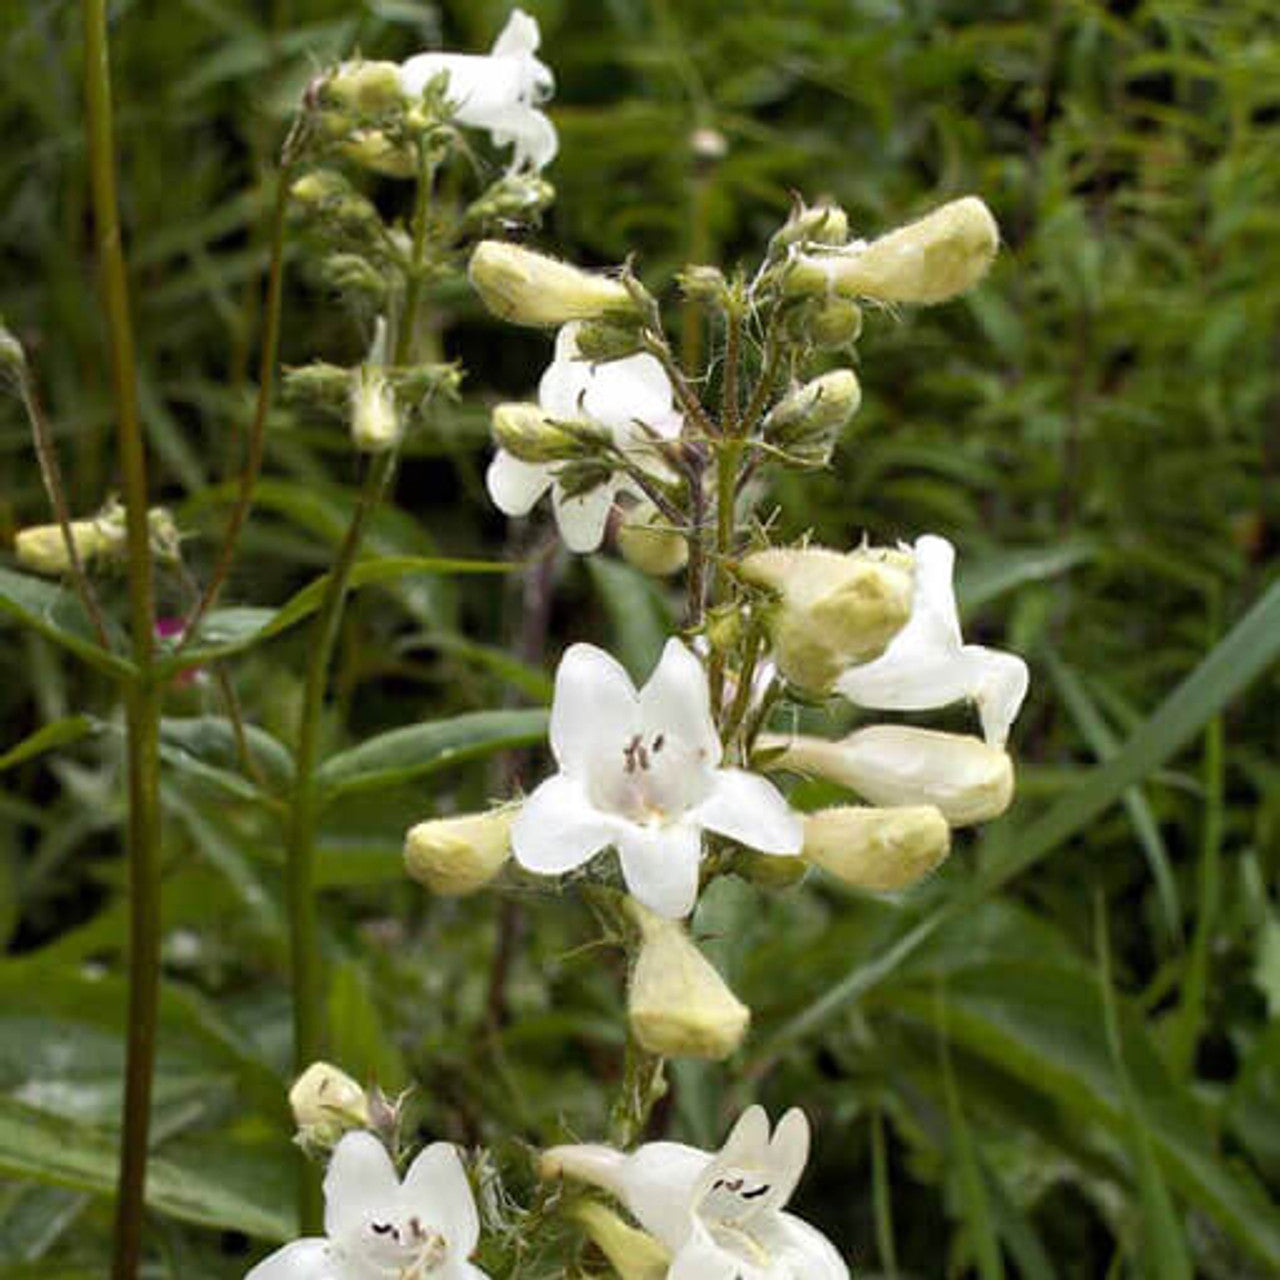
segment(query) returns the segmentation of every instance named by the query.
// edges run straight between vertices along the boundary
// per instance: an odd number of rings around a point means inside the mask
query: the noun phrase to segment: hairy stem
[[[112,1276],[117,1280],[134,1280],[140,1267],[160,973],[160,892],[158,728],[161,701],[154,671],[154,589],[148,513],[146,451],[138,407],[135,350],[119,218],[105,0],[84,0],[85,84],[89,160],[103,300],[109,338],[113,393],[126,513],[130,631],[135,672],[126,693],[129,833],[129,991],[125,1094],[116,1207]]]

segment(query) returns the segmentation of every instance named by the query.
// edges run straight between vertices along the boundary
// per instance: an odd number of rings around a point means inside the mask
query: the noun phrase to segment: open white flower
[[[468,1261],[479,1239],[479,1219],[472,1193],[455,1146],[438,1141],[418,1154],[401,1183],[383,1143],[364,1131],[347,1134],[335,1148],[325,1180],[325,1238],[306,1238],[287,1245],[250,1270],[245,1280],[487,1280],[486,1274]]]
[[[584,643],[570,646],[558,667],[550,726],[551,749],[561,772],[542,783],[526,801],[511,831],[513,855],[527,870],[552,876],[578,867],[608,845],[617,847],[627,888],[645,907],[669,919],[689,915],[697,899],[703,830],[712,831],[768,854],[797,855],[803,842],[803,824],[771,782],[742,769],[721,767],[722,749],[712,716],[706,675],[700,663],[680,641],[670,639],[651,678],[639,693],[623,668],[605,652]]]
[[[544,1174],[564,1173],[600,1186],[617,1196],[642,1226],[673,1254],[668,1280],[848,1280],[848,1268],[826,1237],[802,1220],[783,1211],[799,1181],[808,1157],[810,1134],[806,1115],[796,1108],[785,1114],[770,1136],[768,1117],[762,1108],[754,1105],[742,1114],[722,1149],[714,1154],[671,1141],[646,1144],[629,1155],[597,1144],[551,1148],[543,1158]]]
[[[410,58],[400,68],[401,89],[410,97],[419,97],[430,82],[444,71],[448,73],[447,99],[455,106],[455,120],[464,125],[488,130],[496,146],[513,146],[511,168],[540,170],[553,159],[558,149],[558,137],[553,124],[537,106],[549,98],[555,86],[552,71],[535,56],[540,44],[540,30],[536,19],[516,8],[487,56],[429,52]]]
[[[557,336],[553,362],[544,373],[539,386],[539,406],[550,418],[560,421],[589,421],[604,429],[616,445],[644,470],[661,476],[665,468],[654,447],[655,437],[669,441],[679,435],[683,421],[674,406],[672,385],[657,359],[645,353],[599,364],[581,358],[577,344],[578,323],[563,325]],[[601,543],[610,510],[619,492],[641,496],[635,483],[621,473],[585,493],[569,497],[557,478],[560,464],[523,462],[504,450],[498,450],[485,477],[492,501],[507,515],[524,516],[550,488],[559,529],[570,550],[581,553],[594,551]]]
[[[924,535],[914,543],[914,583],[910,617],[878,658],[845,671],[836,682],[836,690],[854,704],[878,710],[918,711],[937,708],[968,697],[977,704],[987,742],[1002,747],[1028,690],[1028,666],[1018,655],[963,643],[953,585],[955,551],[950,541],[935,535]]]

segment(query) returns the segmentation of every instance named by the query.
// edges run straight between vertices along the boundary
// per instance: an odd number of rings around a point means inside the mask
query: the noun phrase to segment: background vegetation
[[[810,1111],[818,1141],[802,1202],[865,1275],[1256,1277],[1280,1274],[1280,920],[1274,898],[1280,816],[1277,551],[1280,534],[1280,21],[1265,0],[1098,5],[1082,0],[532,0],[558,80],[558,201],[540,240],[586,262],[615,263],[634,250],[651,285],[689,258],[730,263],[761,248],[796,192],[838,199],[869,235],[956,194],[979,191],[997,212],[1008,246],[983,289],[935,312],[872,316],[861,349],[865,407],[829,478],[781,490],[781,529],[840,546],[937,530],[960,545],[969,627],[1027,655],[1035,683],[1017,734],[1018,807],[902,901],[866,900],[815,879],[781,896],[721,883],[696,925],[757,1020],[743,1061],[727,1069],[680,1066],[659,1122],[670,1134],[712,1144],[745,1095]],[[470,0],[122,0],[112,11],[124,197],[157,496],[177,508],[197,573],[215,548],[252,385],[268,170],[290,107],[313,70],[349,50],[399,58],[427,44],[486,49],[507,6]],[[423,1133],[499,1145],[597,1132],[619,1064],[619,974],[591,950],[589,919],[549,901],[435,901],[401,877],[404,826],[537,778],[537,758],[470,763],[441,756],[437,773],[407,785],[363,773],[327,818],[322,868],[333,1060],[394,1090],[413,1080]],[[108,687],[34,633],[5,628],[0,705],[0,1269],[6,1277],[101,1275],[121,1066],[120,722]],[[289,1225],[288,1024],[278,839],[269,806],[232,767],[217,722],[171,724],[165,738],[166,975],[152,1200],[155,1277],[234,1277]],[[77,510],[95,509],[117,480],[86,196],[78,6],[69,0],[8,0],[0,15],[0,306],[37,361]],[[598,638],[643,671],[671,620],[664,597],[614,557],[558,562],[547,644],[521,632],[528,579],[410,578],[357,593],[326,733],[331,753],[398,725],[504,705],[542,705],[554,652],[568,639]],[[442,347],[468,365],[467,399],[412,445],[374,550],[513,559],[538,542],[540,528],[509,530],[482,497],[486,399],[527,391],[549,354],[544,337],[498,328],[463,294],[436,300]],[[352,500],[355,462],[341,429],[280,410],[271,424],[268,476],[227,601],[274,606],[324,569]],[[304,637],[290,633],[230,666],[269,772],[293,731]],[[299,270],[290,270],[283,355],[352,361],[369,342]],[[0,401],[0,527],[48,518],[17,402]],[[172,717],[221,714],[200,681],[169,693]],[[54,723],[54,751],[8,749]],[[721,134],[724,156],[709,160],[697,130]],[[179,584],[163,582],[165,611],[181,612]]]

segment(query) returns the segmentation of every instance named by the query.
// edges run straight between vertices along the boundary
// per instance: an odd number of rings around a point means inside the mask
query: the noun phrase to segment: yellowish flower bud
[[[483,241],[474,249],[469,268],[470,280],[485,303],[496,315],[515,323],[536,326],[557,326],[575,320],[588,320],[635,313],[635,306],[625,285],[619,280],[585,270],[513,244],[496,241]]]
[[[788,291],[801,294],[831,290],[850,297],[866,297],[888,302],[931,304],[947,301],[975,285],[992,265],[999,246],[999,229],[989,209],[979,198],[970,196],[948,203],[920,219],[868,243],[828,254],[801,256],[787,276]]]
[[[841,433],[861,405],[861,389],[856,375],[850,369],[838,369],[814,379],[788,394],[770,411],[763,423],[764,437],[770,443],[805,462],[815,465],[825,465]]]
[[[834,204],[819,204],[811,207],[798,204],[786,222],[773,237],[770,248],[773,253],[792,244],[817,243],[828,245],[842,245],[849,239],[849,226],[847,214],[843,208]]]
[[[802,857],[852,887],[876,891],[894,891],[910,886],[935,869],[947,857],[950,847],[950,829],[941,811],[930,805],[884,808],[848,806],[828,809],[806,815]]]
[[[558,425],[535,404],[518,402],[497,405],[492,412],[492,428],[494,440],[499,446],[520,460],[531,463],[547,463],[583,457],[589,450],[585,432],[572,432]]]
[[[838,676],[851,665],[877,656],[909,618],[912,593],[911,556],[904,552],[862,549],[846,554],[820,548],[786,549],[780,547],[750,554],[740,565],[741,576],[748,582],[777,592],[780,598],[768,618],[775,659],[782,674],[799,688],[818,694],[829,692]]]
[[[62,529],[57,523],[23,529],[16,534],[14,548],[19,564],[33,572],[50,576],[59,576],[71,572],[71,561]],[[124,551],[124,524],[116,528],[102,524],[98,519],[71,521],[70,526],[73,541],[81,563],[87,567]]]
[[[750,1019],[750,1011],[730,990],[717,971],[695,946],[681,923],[655,915],[631,899],[628,908],[641,933],[641,944],[629,986],[628,1013],[631,1030],[638,1043],[649,1052],[669,1057],[693,1057],[720,1061],[733,1053],[743,1041]]]
[[[672,527],[665,517],[652,503],[642,502],[626,515],[618,530],[617,539],[619,551],[628,562],[645,573],[657,577],[669,576],[680,571],[688,561],[688,542],[682,533]]]
[[[615,1212],[596,1201],[579,1200],[569,1209],[569,1216],[582,1227],[622,1280],[664,1280],[671,1265],[671,1256],[659,1242],[647,1233],[624,1222]]]
[[[395,447],[401,436],[401,425],[393,391],[381,369],[365,365],[354,382],[351,422],[352,440],[361,452],[378,453]]]
[[[406,835],[404,854],[408,873],[438,895],[461,896],[478,891],[497,877],[510,855],[510,828],[519,809],[516,805],[488,812],[426,821],[413,826]]]
[[[369,1122],[369,1107],[366,1092],[354,1079],[338,1068],[318,1060],[307,1068],[296,1080],[289,1093],[289,1100],[296,1124],[301,1131],[319,1128],[341,1129],[366,1127]]]
[[[400,69],[396,63],[384,61],[356,61],[343,64],[326,84],[326,95],[333,103],[364,114],[379,114],[403,105],[406,100],[401,85]]]
[[[811,309],[805,318],[808,337],[818,346],[829,349],[845,348],[858,340],[862,330],[863,320],[861,308],[850,299],[835,296],[811,302]]]
[[[18,377],[23,371],[26,364],[26,354],[22,345],[0,317],[0,370]]]
[[[413,178],[418,172],[418,158],[411,147],[395,144],[382,130],[370,129],[357,129],[341,145],[340,150],[348,159],[364,168],[389,177],[402,178]]]
[[[966,826],[996,818],[1008,808],[1014,791],[1014,772],[1010,755],[976,737],[900,725],[881,725],[860,729],[839,742],[809,737],[762,736],[758,743],[762,751],[780,750],[780,754],[768,756],[766,767],[816,775],[846,786],[877,805],[936,806],[951,826]]]

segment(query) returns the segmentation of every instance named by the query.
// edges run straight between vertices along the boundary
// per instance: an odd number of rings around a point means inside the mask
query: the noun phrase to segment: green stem
[[[229,518],[215,566],[202,595],[187,619],[178,648],[179,653],[195,636],[204,617],[215,604],[230,571],[241,534],[251,509],[253,494],[263,461],[267,420],[273,394],[281,324],[285,225],[292,168],[291,158],[287,153],[279,170],[271,227],[271,253],[265,304],[265,314],[257,399],[236,501]]]
[[[294,1066],[298,1075],[323,1053],[322,1004],[322,963],[319,942],[315,865],[315,845],[320,806],[316,774],[324,701],[351,577],[369,520],[389,482],[395,466],[395,451],[378,454],[370,464],[353,517],[326,581],[325,594],[314,625],[305,681],[302,713],[295,751],[295,777],[287,824],[286,885],[293,992]],[[299,1193],[302,1234],[314,1234],[320,1226],[318,1183],[304,1171]]]
[[[665,1059],[641,1048],[629,1033],[626,1044],[623,1083],[610,1116],[610,1142],[620,1150],[629,1150],[642,1138],[654,1107],[666,1092]]]
[[[110,650],[111,646],[101,608],[91,582],[87,576],[71,526],[71,514],[50,426],[37,392],[34,376],[24,356],[18,373],[19,395],[27,414],[44,486],[67,552],[71,579],[100,644],[105,649]]]
[[[154,600],[145,444],[138,409],[135,351],[119,217],[105,0],[83,0],[85,77],[88,145],[104,309],[108,328],[114,402],[126,512],[130,630],[135,673],[126,695],[129,816],[130,928],[128,1028],[125,1092],[112,1273],[114,1280],[134,1280],[140,1266],[160,973],[160,893],[158,729],[161,702],[154,670]]]

